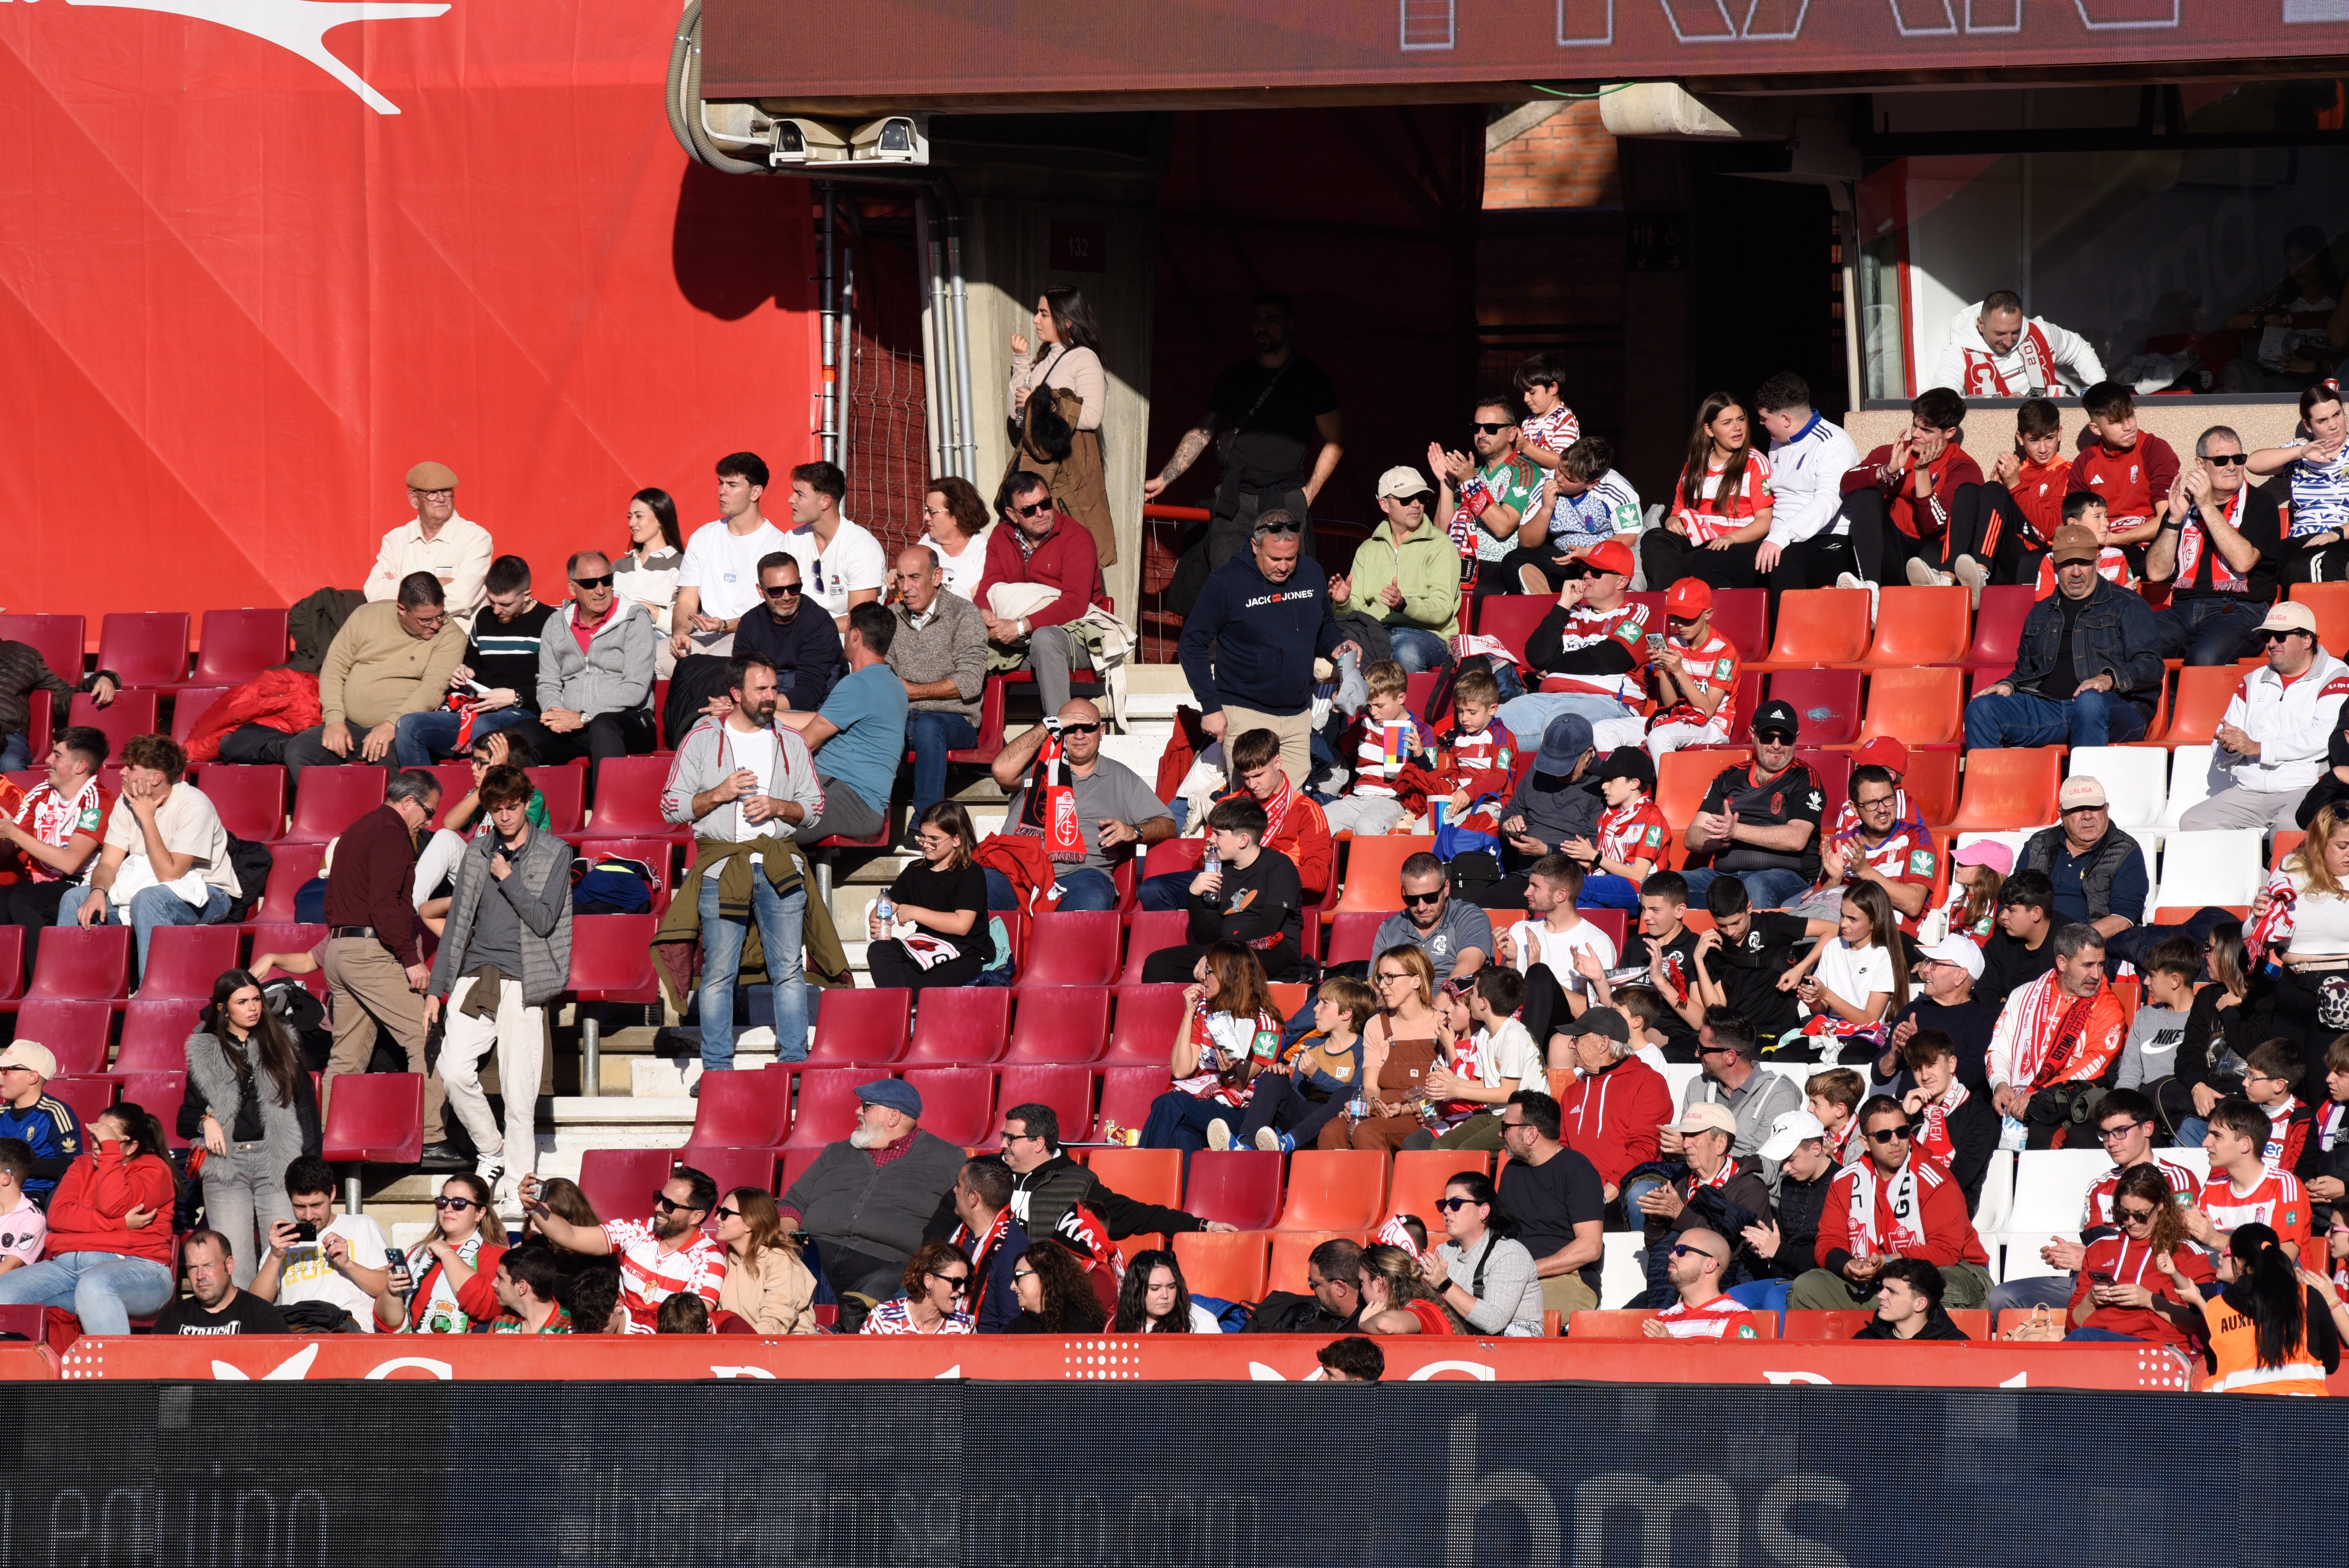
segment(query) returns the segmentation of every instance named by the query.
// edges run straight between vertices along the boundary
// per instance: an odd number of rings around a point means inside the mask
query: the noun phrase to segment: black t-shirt
[[[1792,992],[1778,990],[1778,981],[1807,950],[1805,917],[1775,912],[1754,912],[1745,939],[1734,946],[1726,944],[1704,956],[1705,970],[1723,989],[1728,1006],[1752,1022],[1763,1038],[1774,1038],[1798,1026],[1798,1000]]]
[[[1661,965],[1649,964],[1646,937],[1635,927],[1628,935],[1622,958],[1624,967],[1610,973],[1610,983],[1649,984],[1665,999],[1666,1010],[1657,1024],[1673,1046],[1694,1041],[1696,1033],[1671,1006],[1676,992],[1692,995],[1696,968],[1694,951],[1700,934],[1683,926],[1677,935],[1661,944],[1662,958]],[[1675,971],[1680,985],[1674,986]]]
[[[1974,988],[1975,999],[1999,1008],[2013,991],[2054,969],[2055,959],[2052,930],[2035,952],[2002,930],[1994,932],[1983,947],[1984,974]]]
[[[1716,852],[1710,865],[1723,872],[1780,869],[1796,871],[1815,885],[1820,873],[1819,830],[1824,804],[1824,790],[1806,765],[1796,759],[1777,776],[1762,776],[1754,766],[1743,764],[1725,769],[1712,782],[1700,810],[1717,814],[1733,809],[1742,823],[1778,827],[1797,821],[1808,822],[1813,830],[1801,851],[1791,854],[1744,843]]]
[[[1231,365],[1217,377],[1208,405],[1226,430],[1234,431],[1226,465],[1250,485],[1301,484],[1309,473],[1308,459],[1322,445],[1315,419],[1338,409],[1339,400],[1332,378],[1317,362],[1294,353],[1281,366],[1268,371],[1253,356]]]
[[[1920,1029],[1937,1029],[1948,1035],[1957,1051],[1959,1080],[1978,1094],[1989,1093],[1985,1057],[2001,1009],[2000,1004],[1977,997],[1954,1006],[1945,1006],[1920,995],[1891,1016],[1892,1028],[1912,1016]],[[1891,1080],[1878,1080],[1871,1065],[1871,1088],[1883,1088],[1886,1083],[1900,1083],[1907,1070],[1897,1064]]]
[[[1570,1246],[1578,1222],[1603,1222],[1606,1206],[1601,1181],[1589,1160],[1569,1148],[1564,1148],[1539,1167],[1513,1159],[1502,1172],[1497,1189],[1501,1205],[1518,1222],[1518,1239],[1537,1261]],[[1577,1271],[1583,1283],[1595,1292],[1599,1288],[1602,1259]]]
[[[1296,969],[1302,956],[1301,887],[1294,863],[1279,851],[1265,849],[1244,869],[1227,861],[1223,865],[1221,887],[1212,900],[1195,893],[1188,894],[1188,936],[1194,944],[1234,939],[1254,946],[1268,976],[1281,978]],[[1255,893],[1243,910],[1233,907],[1247,892]]]
[[[2174,573],[2173,602],[2200,599],[2217,599],[2263,606],[2274,601],[2285,550],[2277,500],[2265,486],[2245,485],[2241,509],[2230,521],[2239,534],[2260,552],[2251,571],[2236,580],[2242,585],[2234,590],[2210,588],[2215,564],[2224,564],[2215,547],[2205,539],[2190,577],[2181,573]]]
[[[290,1331],[276,1307],[244,1290],[234,1290],[218,1312],[209,1311],[191,1296],[174,1300],[154,1319],[153,1334],[200,1336],[229,1336],[243,1334],[284,1334]]]
[[[2087,602],[2084,599],[2076,600],[2063,595],[2059,590],[2057,595],[2062,623],[2054,663],[2050,671],[2039,683],[2037,694],[2057,702],[2069,702],[2081,681],[2075,668],[2073,649],[2076,623]]]
[[[978,919],[972,933],[958,934],[916,923],[916,929],[969,953],[984,942],[987,913],[987,892],[983,871],[974,861],[958,870],[937,870],[925,861],[916,861],[902,871],[890,888],[892,903],[944,913],[968,910],[976,912]]]

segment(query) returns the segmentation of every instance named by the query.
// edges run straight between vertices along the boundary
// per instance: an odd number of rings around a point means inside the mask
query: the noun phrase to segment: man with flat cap
[[[926,1225],[966,1163],[962,1149],[918,1128],[922,1099],[913,1084],[885,1078],[859,1087],[857,1124],[847,1139],[829,1144],[784,1194],[780,1205],[783,1230],[812,1239],[825,1275],[837,1292],[863,1294],[877,1303],[899,1293],[904,1267],[923,1242]]]
[[[494,554],[490,531],[456,513],[457,474],[441,463],[425,460],[415,465],[406,475],[409,504],[417,511],[414,520],[383,534],[378,554],[365,583],[364,595],[371,603],[394,600],[403,579],[416,572],[430,572],[441,584],[448,615],[467,626],[485,599],[485,580]]]

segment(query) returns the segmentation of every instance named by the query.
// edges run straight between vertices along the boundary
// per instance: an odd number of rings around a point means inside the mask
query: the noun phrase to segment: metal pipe
[[[840,308],[836,314],[838,384],[837,410],[835,420],[837,456],[833,460],[843,470],[850,469],[852,458],[851,433],[853,419],[853,324],[854,305],[854,249],[844,250],[841,263]]]
[[[961,254],[962,209],[958,191],[951,180],[940,174],[936,182],[946,210],[947,255],[951,293],[955,382],[954,388],[958,424],[959,464],[954,471],[968,479],[977,473],[976,428],[970,376],[970,357],[964,268]]]
[[[600,1047],[598,1020],[582,1007],[579,1018],[582,1044],[582,1076],[581,1091],[584,1097],[596,1097],[600,1095]]]
[[[945,476],[948,471],[943,462],[941,411],[938,400],[936,335],[942,322],[942,312],[936,292],[937,283],[932,251],[933,206],[926,191],[916,197],[916,248],[925,371],[925,420],[928,456],[927,476]]]
[[[829,179],[819,181],[817,188],[823,209],[820,273],[820,443],[823,460],[837,464],[837,367],[835,360],[834,228],[833,182]]]

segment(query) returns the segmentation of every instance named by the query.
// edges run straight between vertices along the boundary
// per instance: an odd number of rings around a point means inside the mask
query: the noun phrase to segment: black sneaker
[[[421,1150],[418,1162],[420,1169],[438,1171],[472,1171],[475,1163],[474,1159],[447,1140],[425,1145]]]

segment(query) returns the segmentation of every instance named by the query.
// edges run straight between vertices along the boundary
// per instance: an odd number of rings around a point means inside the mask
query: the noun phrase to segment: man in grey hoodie
[[[536,692],[539,717],[521,727],[540,766],[563,765],[583,757],[589,759],[588,789],[592,796],[599,764],[608,757],[647,754],[657,747],[657,728],[650,706],[660,634],[644,605],[616,596],[610,560],[600,552],[574,553],[567,565],[573,602],[546,624],[541,640]]]

